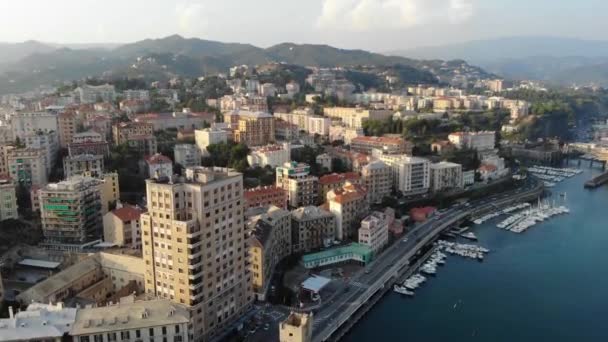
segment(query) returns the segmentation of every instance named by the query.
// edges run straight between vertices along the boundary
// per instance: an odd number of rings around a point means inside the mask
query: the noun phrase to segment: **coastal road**
[[[474,213],[499,207],[516,199],[538,190],[539,184],[529,179],[525,185],[520,188],[468,203],[455,206],[444,212],[437,214],[422,224],[416,227],[382,253],[364,269],[347,282],[342,284],[334,295],[324,300],[324,306],[317,310],[314,317],[313,330],[313,341],[326,341],[338,327],[349,318],[353,311],[359,308],[372,294],[385,285],[386,281],[407,265],[407,261],[413,256],[425,245],[447,228],[462,219]]]

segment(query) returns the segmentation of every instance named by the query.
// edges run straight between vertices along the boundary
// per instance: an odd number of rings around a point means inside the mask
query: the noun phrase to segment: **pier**
[[[593,189],[601,186],[608,182],[608,172],[604,172],[604,173],[586,182],[584,185],[585,188]]]

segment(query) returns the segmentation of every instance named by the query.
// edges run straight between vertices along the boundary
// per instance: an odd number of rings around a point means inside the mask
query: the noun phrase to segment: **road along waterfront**
[[[585,169],[584,173],[564,181],[551,189],[554,198],[559,201],[560,193],[567,192],[567,203],[572,213],[536,225],[522,234],[514,234],[496,227],[500,217],[473,228],[479,239],[479,244],[492,250],[482,263],[449,256],[446,264],[437,275],[418,290],[412,299],[390,292],[341,340],[351,342],[358,342],[375,340],[384,341],[593,341],[607,340],[604,318],[608,313],[608,274],[604,272],[606,265],[606,247],[608,243],[608,186],[590,191],[583,188],[584,182],[602,171]]]
[[[328,299],[325,304],[316,314],[313,329],[313,341],[325,341],[334,340],[342,336],[344,332],[340,329],[352,316],[372,298],[378,294],[382,294],[390,288],[396,279],[406,268],[409,259],[425,245],[432,241],[444,230],[460,220],[475,214],[487,212],[499,207],[518,202],[523,198],[530,200],[538,197],[542,189],[538,182],[526,181],[524,186],[507,192],[494,195],[488,198],[471,202],[466,205],[459,205],[433,217],[423,224],[408,232],[406,241],[394,244],[385,251],[367,267],[365,273],[360,273],[338,291],[338,295]]]

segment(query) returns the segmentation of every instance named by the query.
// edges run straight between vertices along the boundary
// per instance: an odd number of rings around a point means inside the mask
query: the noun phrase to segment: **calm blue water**
[[[497,220],[473,228],[479,239],[479,244],[492,250],[483,263],[450,256],[446,265],[439,269],[436,278],[432,278],[416,291],[416,295],[412,300],[390,292],[343,340],[352,342],[371,341],[553,341],[608,341],[608,219],[608,186],[592,191],[583,189],[584,182],[601,171],[587,169],[583,162],[584,173],[564,181],[553,189],[556,199],[558,192],[567,192],[567,203],[571,210],[570,215],[556,217],[535,226],[522,234],[515,234],[495,227]]]

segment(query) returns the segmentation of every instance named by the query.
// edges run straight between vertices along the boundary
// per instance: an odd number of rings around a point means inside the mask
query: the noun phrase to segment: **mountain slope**
[[[15,62],[23,58],[36,53],[44,53],[53,51],[57,48],[35,41],[28,41],[21,43],[0,43],[0,64],[6,64],[10,63]]]
[[[0,70],[0,93],[25,91],[40,85],[56,85],[62,82],[90,76],[119,77],[138,77],[146,79],[164,79],[175,76],[196,77],[212,73],[225,72],[230,66],[243,64],[258,65],[274,62],[305,66],[331,67],[342,66],[406,66],[410,69],[401,68],[401,73],[409,75],[408,81],[414,83],[425,83],[448,82],[462,71],[472,72],[477,77],[488,77],[487,73],[460,60],[447,62],[436,60],[422,61],[396,56],[390,56],[359,50],[344,50],[325,45],[299,45],[291,43],[279,44],[266,49],[259,48],[249,44],[225,43],[192,38],[188,39],[175,35],[159,39],[149,39],[121,46],[111,50],[98,49],[92,50],[88,49],[76,50],[64,48],[44,53],[37,53],[6,66],[3,74]]]
[[[604,77],[606,64],[608,66],[608,41],[595,41],[570,38],[546,37],[510,37],[501,39],[481,40],[440,46],[416,48],[397,52],[396,54],[420,58],[462,58],[474,64],[479,65],[488,71],[512,79],[533,79],[562,84],[581,83],[587,83],[608,84],[608,77]]]

